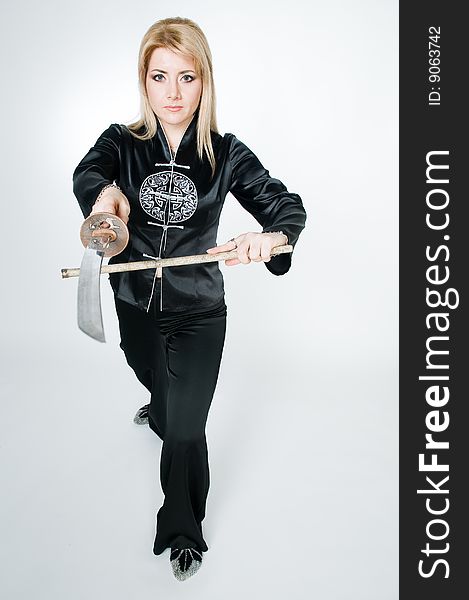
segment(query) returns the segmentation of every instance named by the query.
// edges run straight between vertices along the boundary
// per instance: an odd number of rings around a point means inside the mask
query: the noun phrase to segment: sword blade
[[[81,264],[78,285],[77,310],[78,326],[83,332],[99,342],[105,342],[105,339],[102,316],[100,290],[100,272],[104,253],[93,248],[91,243],[85,251]]]

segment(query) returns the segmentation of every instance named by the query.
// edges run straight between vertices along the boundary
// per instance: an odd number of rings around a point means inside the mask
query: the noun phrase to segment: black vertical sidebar
[[[405,600],[455,600],[467,595],[469,575],[468,521],[469,495],[465,491],[469,473],[469,421],[468,417],[469,339],[467,300],[469,261],[468,177],[469,171],[469,107],[466,98],[469,49],[467,22],[462,13],[465,3],[428,1],[400,2],[400,47],[399,51],[400,93],[400,382],[400,599]]]

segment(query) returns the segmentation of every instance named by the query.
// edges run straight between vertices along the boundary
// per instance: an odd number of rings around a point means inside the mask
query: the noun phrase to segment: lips
[[[171,111],[175,111],[179,110],[183,108],[182,106],[166,106],[163,108],[165,108]]]

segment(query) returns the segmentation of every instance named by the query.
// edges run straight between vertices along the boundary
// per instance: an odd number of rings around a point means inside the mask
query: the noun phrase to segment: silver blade
[[[102,317],[100,291],[100,272],[104,253],[92,247],[92,241],[85,251],[81,264],[78,285],[77,311],[78,323],[79,328],[85,333],[94,339],[100,342],[105,342],[105,338]]]

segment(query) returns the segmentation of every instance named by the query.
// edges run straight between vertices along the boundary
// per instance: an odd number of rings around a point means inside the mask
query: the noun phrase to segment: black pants
[[[163,504],[157,513],[156,534],[153,551],[158,556],[168,547],[188,548],[195,547],[207,552],[208,547],[203,537],[201,523],[205,516],[206,501],[210,483],[208,457],[205,429],[208,413],[216,386],[225,338],[227,312],[224,300],[212,308],[188,313],[159,313],[154,305],[148,313],[115,297],[115,302],[121,337],[120,346],[124,352],[128,363],[141,383],[150,391],[149,426],[163,441],[160,460],[160,482],[165,497]]]

